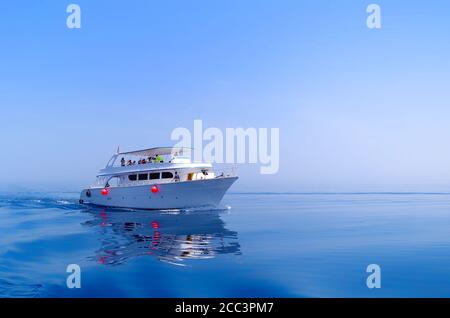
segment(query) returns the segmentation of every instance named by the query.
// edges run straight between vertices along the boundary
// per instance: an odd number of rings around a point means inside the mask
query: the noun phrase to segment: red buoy
[[[151,224],[152,228],[155,229],[159,229],[159,222],[156,221],[152,221]]]
[[[159,191],[159,189],[157,185],[153,185],[151,188],[151,192],[154,193],[158,193]]]
[[[107,196],[109,194],[109,190],[106,188],[105,188],[101,190],[101,193],[103,196]]]

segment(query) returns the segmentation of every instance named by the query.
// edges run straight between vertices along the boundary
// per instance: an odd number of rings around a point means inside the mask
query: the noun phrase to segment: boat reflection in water
[[[231,231],[225,228],[225,224],[220,216],[225,210],[191,211],[129,211],[114,209],[98,209],[92,208],[87,211],[94,214],[95,218],[83,224],[87,226],[97,226],[101,228],[101,247],[96,253],[96,259],[100,264],[111,265],[118,265],[123,264],[132,258],[140,256],[152,256],[163,262],[184,266],[186,259],[203,259],[214,258],[218,254],[240,254],[240,247],[237,237],[237,232]]]

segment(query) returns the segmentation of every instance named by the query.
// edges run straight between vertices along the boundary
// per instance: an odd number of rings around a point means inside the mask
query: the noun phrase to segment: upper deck
[[[191,148],[169,147],[160,147],[154,148],[129,152],[116,153],[109,161],[106,167],[100,170],[97,177],[118,175],[143,172],[146,171],[157,171],[171,169],[203,169],[212,168],[211,163],[191,163]]]

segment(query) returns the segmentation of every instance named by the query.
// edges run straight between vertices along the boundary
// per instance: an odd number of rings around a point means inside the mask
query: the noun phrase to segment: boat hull
[[[151,192],[152,184],[122,187],[112,187],[108,188],[107,194],[102,193],[103,188],[93,188],[82,190],[80,198],[80,203],[107,207],[156,210],[161,209],[176,209],[205,206],[217,206],[221,201],[226,192],[239,177],[223,177],[220,178],[190,181],[176,182],[157,184],[157,192]]]

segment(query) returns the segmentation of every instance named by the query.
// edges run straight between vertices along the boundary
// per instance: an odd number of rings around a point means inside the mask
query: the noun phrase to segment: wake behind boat
[[[140,209],[176,209],[205,206],[217,206],[227,191],[239,177],[229,174],[216,175],[211,163],[192,163],[190,157],[190,148],[163,147],[129,152],[117,153],[110,159],[106,167],[99,172],[95,183],[81,192],[80,203],[110,207]]]

